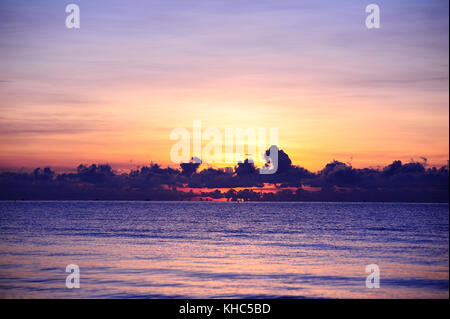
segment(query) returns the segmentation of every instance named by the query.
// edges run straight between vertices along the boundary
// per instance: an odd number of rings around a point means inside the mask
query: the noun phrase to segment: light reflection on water
[[[230,203],[161,202],[0,202],[0,297],[7,298],[215,298],[289,297],[302,298],[449,298],[448,277],[448,204],[349,203]],[[365,285],[365,266],[373,263],[378,264],[381,272],[381,289],[367,289]],[[65,285],[65,267],[69,264],[79,264],[81,276],[81,289],[67,289]]]

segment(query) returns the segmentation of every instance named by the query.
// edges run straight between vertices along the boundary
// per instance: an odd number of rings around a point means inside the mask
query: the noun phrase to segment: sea
[[[177,202],[109,201],[0,201],[0,298],[449,298],[449,204],[415,203],[334,203],[312,202]]]

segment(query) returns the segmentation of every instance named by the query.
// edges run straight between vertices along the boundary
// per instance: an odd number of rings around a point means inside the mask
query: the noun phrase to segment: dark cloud
[[[180,166],[182,170],[182,174],[186,176],[190,176],[195,173],[198,169],[201,163],[201,161],[197,158],[193,157],[190,162],[186,163],[181,163]]]
[[[117,172],[108,164],[79,165],[75,173],[65,173],[57,174],[49,167],[37,168],[31,172],[0,172],[0,199],[7,200],[32,199],[87,199],[122,200],[190,200],[200,195],[184,190],[185,188],[202,189],[201,195],[212,199],[281,201],[385,201],[448,202],[449,176],[448,166],[426,168],[426,161],[405,163],[395,161],[381,169],[367,168],[359,169],[353,168],[350,164],[337,161],[330,162],[316,174],[301,167],[293,165],[289,157],[283,150],[279,150],[279,170],[274,174],[264,175],[259,173],[257,167],[247,160],[236,165],[234,171],[230,170],[210,168],[198,171],[200,163],[193,159],[188,163],[181,163],[180,169],[164,168],[155,163],[124,173]],[[273,193],[260,191],[264,185],[276,185],[277,192]],[[227,190],[219,192],[218,188]]]
[[[256,168],[253,162],[251,162],[247,159],[243,162],[239,162],[235,168],[235,171],[237,175],[241,177],[243,176],[252,175],[256,173]]]

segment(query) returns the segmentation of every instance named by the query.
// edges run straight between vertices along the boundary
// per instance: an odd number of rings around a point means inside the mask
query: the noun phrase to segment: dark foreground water
[[[449,298],[449,204],[307,203],[200,203],[178,202],[73,202],[0,202],[0,298],[66,298],[85,297],[106,298],[129,297],[133,298],[212,297],[234,298],[271,297],[393,298]],[[378,264],[380,271],[380,289],[367,289],[365,282],[367,274],[365,270],[367,264]],[[67,289],[65,266],[74,263],[80,267],[80,289]]]

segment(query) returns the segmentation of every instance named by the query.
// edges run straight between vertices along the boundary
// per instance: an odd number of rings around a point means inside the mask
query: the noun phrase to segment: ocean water
[[[449,204],[358,203],[245,203],[167,202],[99,202],[80,201],[26,202],[0,202],[0,297],[7,298],[449,298]],[[378,265],[380,272],[380,288],[366,288],[366,267],[369,263]],[[77,264],[80,270],[80,288],[66,289],[67,264]]]

